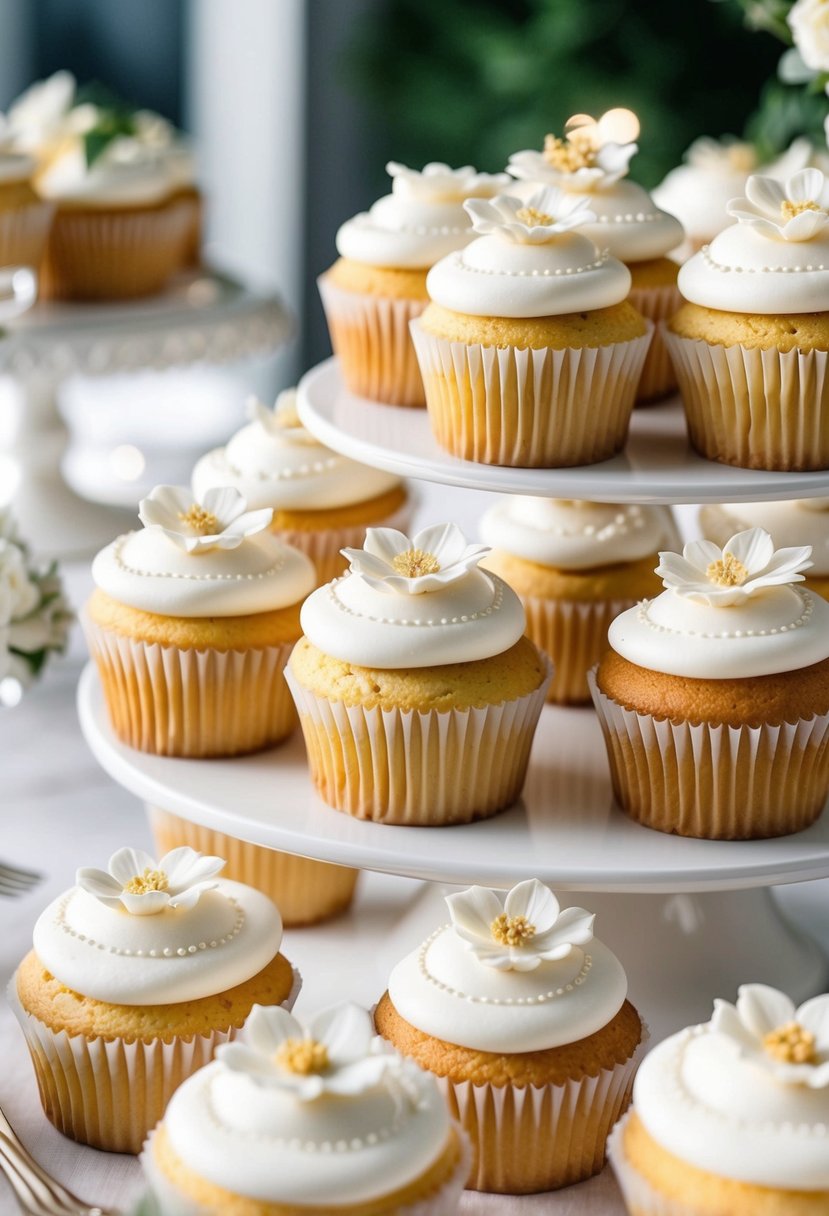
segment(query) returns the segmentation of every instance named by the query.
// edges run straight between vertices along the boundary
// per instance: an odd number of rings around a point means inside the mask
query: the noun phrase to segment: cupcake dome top
[[[144,529],[121,536],[96,555],[91,568],[95,584],[113,599],[136,609],[167,616],[201,617],[242,615],[279,609],[301,601],[315,586],[314,568],[308,558],[293,547],[282,544],[268,529],[273,514],[270,508],[248,512],[245,500],[233,487],[214,488],[196,500],[186,487],[159,486],[140,503],[139,513]]]
[[[553,892],[534,879],[515,886],[506,896],[479,886],[446,898],[452,922],[441,927],[393,969],[389,982],[389,996],[399,1014],[422,1032],[469,1049],[506,1054],[546,1050],[583,1039],[607,1025],[622,1008],[628,989],[623,967],[609,949],[593,937],[593,916],[580,907],[561,910]]]
[[[91,999],[122,1005],[159,1005],[195,1000],[222,992],[253,977],[277,955],[283,935],[279,911],[268,898],[251,887],[216,877],[225,864],[221,858],[203,856],[188,847],[179,847],[158,860],[139,850],[124,847],[111,857],[106,871],[84,868],[77,873],[77,885],[57,898],[37,919],[32,941],[38,959],[64,986]]]
[[[447,1145],[451,1126],[446,1104],[432,1077],[390,1051],[375,1036],[368,1012],[348,1004],[319,1016],[304,1026],[282,1008],[255,1006],[237,1043],[218,1048],[216,1060],[187,1080],[174,1094],[163,1119],[163,1129],[175,1154],[199,1176],[232,1193],[272,1204],[353,1207],[391,1194],[425,1174]]]
[[[738,221],[724,230],[680,268],[678,284],[683,297],[695,304],[720,310],[773,315],[828,311],[829,307],[829,189],[823,172],[809,167],[795,173],[784,182],[758,175],[748,178],[744,197],[732,199],[727,212]]]
[[[234,434],[225,447],[212,450],[199,460],[193,472],[192,485],[194,495],[199,498],[212,488],[232,485],[242,494],[251,510],[270,506],[276,510],[322,510],[347,506],[381,495],[399,485],[399,479],[390,474],[353,461],[330,450],[320,443],[304,428],[297,414],[295,389],[279,393],[273,410],[252,398],[248,404],[249,424]]]
[[[797,1008],[787,996],[763,984],[741,986],[736,1006],[717,1000],[711,1022],[681,1031],[652,1050],[641,1065],[634,1084],[634,1109],[650,1135],[665,1149],[699,1169],[721,1176],[765,1187],[807,1191],[829,1189],[829,996],[818,996]]]
[[[769,532],[775,547],[798,545],[808,545],[811,549],[812,564],[809,571],[810,576],[829,577],[829,498],[818,498],[787,501],[734,503],[704,506],[700,514],[703,530],[707,538],[723,545],[735,532],[759,526]]]
[[[389,162],[386,168],[393,180],[392,193],[380,199],[366,212],[360,213],[344,223],[336,234],[336,246],[340,255],[351,260],[374,266],[415,269],[426,269],[450,252],[466,244],[472,235],[470,221],[463,207],[465,198],[489,198],[507,186],[510,179],[506,174],[493,175],[478,173],[471,165],[456,169],[437,162],[427,164],[422,171],[416,171],[396,162]]]
[[[722,548],[708,540],[689,542],[680,554],[662,552],[656,572],[662,576],[666,590],[653,600],[647,600],[615,617],[607,635],[612,649],[633,664],[670,675],[707,679],[736,679],[797,670],[829,658],[829,602],[797,586],[811,564],[809,546],[776,550],[768,533],[757,527],[733,535]]]

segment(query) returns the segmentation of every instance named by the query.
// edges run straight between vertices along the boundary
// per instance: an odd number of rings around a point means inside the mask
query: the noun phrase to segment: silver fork
[[[0,896],[12,897],[24,894],[42,880],[40,874],[0,862]]]
[[[0,1170],[7,1178],[25,1216],[116,1216],[116,1214],[99,1207],[86,1204],[52,1178],[36,1162],[18,1139],[0,1108]]]

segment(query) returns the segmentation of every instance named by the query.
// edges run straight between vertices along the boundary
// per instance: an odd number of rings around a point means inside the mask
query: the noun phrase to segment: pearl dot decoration
[[[343,614],[374,623],[407,627],[432,627],[464,624],[489,617],[501,610],[504,596],[503,584],[497,576],[488,574],[493,584],[493,598],[489,606],[476,612],[449,617],[433,618],[409,618],[401,619],[377,616],[355,611],[341,601],[336,590],[349,576],[344,576],[331,582],[327,588],[328,597],[332,605]]]
[[[746,267],[722,263],[715,260],[710,252],[709,246],[705,245],[701,251],[702,255],[706,263],[712,270],[722,273],[771,274],[789,273],[787,274],[818,272],[826,271],[829,267],[822,263],[790,266],[782,265],[766,265],[758,267]]]
[[[233,897],[228,896],[227,900],[233,911],[234,916],[232,928],[219,938],[182,945],[171,945],[158,949],[131,949],[100,942],[88,935],[76,931],[66,922],[66,909],[75,892],[71,891],[59,902],[55,922],[58,928],[70,937],[90,948],[100,950],[115,956],[172,960],[194,955],[201,951],[218,949],[232,942],[241,933],[245,923],[245,913]]]
[[[681,637],[695,637],[705,639],[738,639],[775,636],[793,631],[808,624],[813,612],[813,600],[810,593],[793,586],[792,589],[800,599],[802,607],[801,614],[787,623],[767,629],[725,630],[714,632],[696,631],[688,629],[679,629],[654,622],[648,613],[652,601],[644,600],[639,603],[637,616],[640,623],[657,633],[672,634]]]
[[[142,570],[127,563],[122,556],[124,546],[130,538],[130,534],[124,534],[116,540],[113,550],[113,561],[118,569],[128,574],[143,578],[163,578],[199,582],[235,582],[258,581],[277,575],[284,567],[286,559],[285,553],[281,553],[270,567],[256,573],[243,574],[239,573],[232,574],[160,571],[152,571]]]
[[[597,260],[575,267],[565,267],[524,270],[518,270],[498,269],[472,266],[466,263],[463,258],[463,252],[456,253],[452,259],[453,265],[459,270],[473,274],[486,276],[527,277],[548,277],[565,276],[584,273],[599,269],[608,261],[609,255],[608,250],[603,250]]]

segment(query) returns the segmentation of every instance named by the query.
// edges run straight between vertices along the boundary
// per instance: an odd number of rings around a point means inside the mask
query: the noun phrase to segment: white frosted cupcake
[[[284,1216],[306,1212],[315,1216],[448,1216],[455,1211],[470,1163],[464,1135],[450,1119],[440,1091],[429,1076],[392,1052],[374,1036],[369,1013],[355,1005],[341,1005],[303,1024],[282,1009],[254,1008],[239,1041],[217,1051],[217,1060],[180,1087],[145,1149],[142,1164],[162,1216],[214,1216],[219,1212],[242,1216]]]
[[[299,989],[299,976],[279,952],[283,929],[276,905],[248,886],[216,877],[225,862],[181,847],[157,861],[140,850],[125,848],[112,855],[107,870],[80,869],[76,886],[59,896],[39,917],[34,928],[33,949],[20,964],[7,992],[10,1004],[21,1025],[32,1057],[45,1114],[62,1133],[83,1143],[114,1152],[137,1152],[178,1085],[210,1060],[217,1046],[234,1036],[255,1004],[292,1006]]]
[[[829,599],[829,498],[817,498],[775,502],[734,503],[702,506],[699,515],[701,530],[706,538],[721,546],[735,533],[753,527],[759,527],[769,532],[776,548],[800,545],[810,545],[812,565],[805,574],[804,586]]]
[[[32,158],[13,151],[2,139],[2,116],[0,116],[0,267],[25,266],[38,270],[42,260],[54,211],[53,204],[39,198],[32,185],[35,163]]]
[[[519,495],[506,497],[489,509],[481,520],[481,537],[492,549],[482,564],[499,575],[519,595],[527,617],[527,635],[551,658],[554,673],[547,700],[567,704],[589,703],[590,697],[586,673],[598,662],[606,647],[608,627],[618,614],[659,591],[662,583],[654,572],[660,547],[674,539],[675,531],[671,514],[665,508],[537,498]]]
[[[470,165],[454,170],[442,163],[429,163],[420,172],[394,162],[389,162],[387,170],[393,180],[392,193],[378,200],[368,212],[359,213],[341,226],[335,239],[340,257],[318,282],[334,349],[339,358],[345,383],[352,392],[382,402],[411,406],[424,405],[423,388],[409,333],[409,324],[427,305],[426,271],[449,252],[463,247],[474,235],[463,205],[465,198],[490,198],[508,183],[508,176],[477,173]]]
[[[536,880],[519,883],[505,896],[478,886],[446,898],[452,922],[439,928],[391,971],[388,990],[374,1011],[377,1030],[399,1050],[438,1078],[452,1114],[468,1132],[474,1150],[469,1189],[514,1194],[548,1191],[580,1181],[602,1170],[608,1133],[628,1104],[632,1079],[648,1033],[627,997],[627,980],[622,966],[609,949],[593,937],[593,916],[579,907],[560,911],[555,895]]]
[[[764,984],[741,985],[736,1005],[717,999],[711,1022],[682,1030],[654,1048],[645,1059],[635,1079],[632,1109],[610,1138],[610,1157],[630,1213],[637,1216],[823,1216],[829,1208],[829,995],[816,996],[798,1008],[788,996]]]
[[[667,256],[683,239],[683,227],[674,215],[660,209],[645,189],[627,178],[629,162],[638,149],[635,140],[639,131],[638,119],[629,110],[610,110],[597,121],[581,114],[567,121],[563,140],[548,134],[543,151],[525,150],[511,156],[508,168],[526,191],[552,186],[587,202],[595,218],[581,230],[602,251],[606,250],[627,265],[631,275],[630,303],[656,326],[671,317],[681,302],[676,283],[677,263]],[[677,386],[672,366],[657,327],[643,368],[636,400],[644,402],[660,398]]]
[[[295,389],[280,394],[272,411],[253,398],[249,406],[250,423],[234,434],[225,447],[214,449],[199,460],[193,472],[192,489],[198,499],[210,489],[228,485],[236,488],[252,509],[273,508],[271,529],[280,540],[303,551],[315,564],[318,585],[341,575],[348,566],[340,552],[341,548],[362,546],[367,525],[381,525],[405,529],[409,523],[410,497],[404,484],[396,476],[358,463],[336,453],[319,443],[302,425],[297,414]]]

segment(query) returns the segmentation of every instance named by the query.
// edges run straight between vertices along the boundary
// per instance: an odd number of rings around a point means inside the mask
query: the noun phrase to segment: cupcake
[[[527,616],[527,634],[553,662],[553,677],[547,700],[564,704],[590,703],[586,672],[598,662],[606,647],[608,626],[617,615],[660,590],[661,584],[654,572],[660,546],[674,538],[673,523],[665,508],[515,496],[505,497],[486,512],[480,524],[481,538],[492,548],[482,565],[497,574],[518,594]]]
[[[495,814],[516,800],[524,783],[532,741],[550,678],[550,664],[524,634],[525,616],[518,598],[499,577],[477,568],[486,547],[468,544],[455,524],[426,528],[411,538],[391,529],[369,529],[363,550],[346,550],[351,572],[314,592],[304,603],[300,618],[304,635],[292,653],[286,676],[299,713],[313,782],[326,803],[356,817],[387,823],[434,826],[465,822]]]
[[[508,169],[528,191],[545,186],[555,187],[587,203],[594,216],[582,230],[602,251],[606,250],[627,265],[631,275],[630,303],[656,326],[674,313],[681,302],[677,287],[677,263],[666,255],[683,241],[683,227],[673,215],[659,209],[643,187],[626,179],[630,160],[638,149],[635,140],[639,130],[638,120],[629,110],[610,110],[597,121],[580,114],[567,121],[563,140],[548,134],[543,151],[525,150],[511,156]],[[643,368],[636,399],[641,402],[656,400],[676,388],[676,380],[670,360],[657,327]]]
[[[627,980],[621,965],[609,949],[593,937],[593,916],[579,907],[561,911],[553,892],[535,880],[521,882],[505,896],[478,886],[446,898],[452,923],[439,928],[391,971],[388,990],[375,1009],[375,1027],[397,1050],[437,1077],[451,1112],[468,1133],[474,1150],[468,1189],[511,1194],[544,1192],[582,1181],[603,1169],[607,1135],[628,1104],[633,1077],[648,1031],[627,998]]]
[[[240,1041],[219,1048],[216,1060],[181,1086],[145,1147],[143,1162],[151,1192],[163,1216],[214,1216],[218,1212],[242,1216],[288,1216],[289,1212],[320,1216],[447,1216],[456,1210],[469,1163],[465,1137],[449,1117],[443,1098],[431,1077],[387,1049],[374,1037],[370,1015],[358,1006],[345,1003],[303,1024],[283,1009],[254,1007]]]
[[[610,648],[590,676],[591,690],[604,733],[614,789],[623,810],[645,826],[680,835],[716,839],[746,839],[779,836],[806,828],[820,816],[829,790],[829,603],[799,586],[809,565],[809,546],[775,550],[769,533],[754,527],[730,538],[722,548],[709,541],[690,542],[680,555],[663,551],[657,570],[667,590],[616,617],[609,629]]]
[[[462,202],[469,197],[489,198],[508,183],[507,175],[478,174],[470,165],[454,170],[442,163],[430,163],[420,172],[391,161],[386,167],[393,180],[392,193],[378,200],[368,212],[358,214],[340,227],[336,239],[339,258],[318,282],[334,349],[348,390],[363,397],[399,405],[423,406],[423,388],[409,334],[409,322],[421,313],[427,304],[426,273],[437,260],[467,244],[473,234]]]
[[[270,531],[271,509],[247,512],[245,501],[233,487],[210,490],[198,501],[183,487],[159,486],[140,503],[139,516],[145,528],[121,536],[96,555],[91,571],[97,588],[86,606],[83,622],[90,652],[98,667],[112,728],[122,741],[145,752],[191,757],[228,756],[272,746],[290,734],[297,722],[282,672],[293,644],[300,635],[299,605],[315,584],[313,565],[303,553],[280,542]]]
[[[620,261],[602,252],[577,229],[596,220],[586,201],[549,188],[525,202],[508,195],[465,203],[478,237],[470,245],[436,263],[426,279],[431,304],[411,328],[421,369],[432,428],[438,443],[455,456],[484,463],[516,467],[559,467],[592,463],[612,457],[624,444],[652,327],[627,300],[631,274]]]
[[[53,213],[53,205],[39,198],[32,185],[34,162],[30,157],[11,151],[0,138],[0,267],[27,266],[37,270],[42,261]]]
[[[736,1005],[717,999],[711,1022],[681,1030],[654,1048],[644,1061],[635,1079],[632,1110],[613,1132],[610,1155],[630,1216],[823,1216],[829,1209],[829,1153],[826,1146],[829,1123],[829,995],[817,996],[798,1007],[783,993],[760,983],[740,986]]]
[[[367,525],[381,525],[406,529],[412,504],[404,484],[393,475],[355,462],[324,447],[303,427],[297,414],[295,389],[281,393],[272,411],[253,398],[249,405],[250,423],[235,434],[224,448],[213,449],[196,464],[191,484],[197,498],[214,488],[227,485],[236,487],[252,509],[273,508],[272,531],[284,542],[302,550],[314,563],[320,585],[341,575],[348,566],[340,551],[344,547],[361,547]]]
[[[255,1004],[291,1008],[299,991],[299,977],[279,951],[282,935],[280,913],[269,899],[249,887],[217,877],[224,861],[181,847],[157,861],[139,849],[123,848],[111,857],[107,870],[79,869],[75,886],[57,898],[35,922],[32,951],[21,962],[8,988],[8,998],[29,1046],[45,1114],[59,1131],[75,1140],[109,1151],[137,1153],[178,1085],[210,1060],[218,1045],[234,1037]]]
[[[782,183],[767,177],[749,177],[744,198],[732,200],[728,212],[738,220],[681,267],[678,285],[687,302],[666,326],[665,337],[677,371],[692,445],[706,458],[742,467],[776,470],[826,469],[829,465],[829,242],[826,179],[818,169],[804,169]]]
[[[760,527],[769,532],[775,547],[807,544],[811,546],[811,565],[804,579],[804,587],[829,599],[829,497],[789,501],[738,503],[702,506],[699,513],[700,526],[705,538],[723,546],[734,533],[753,527]]]

